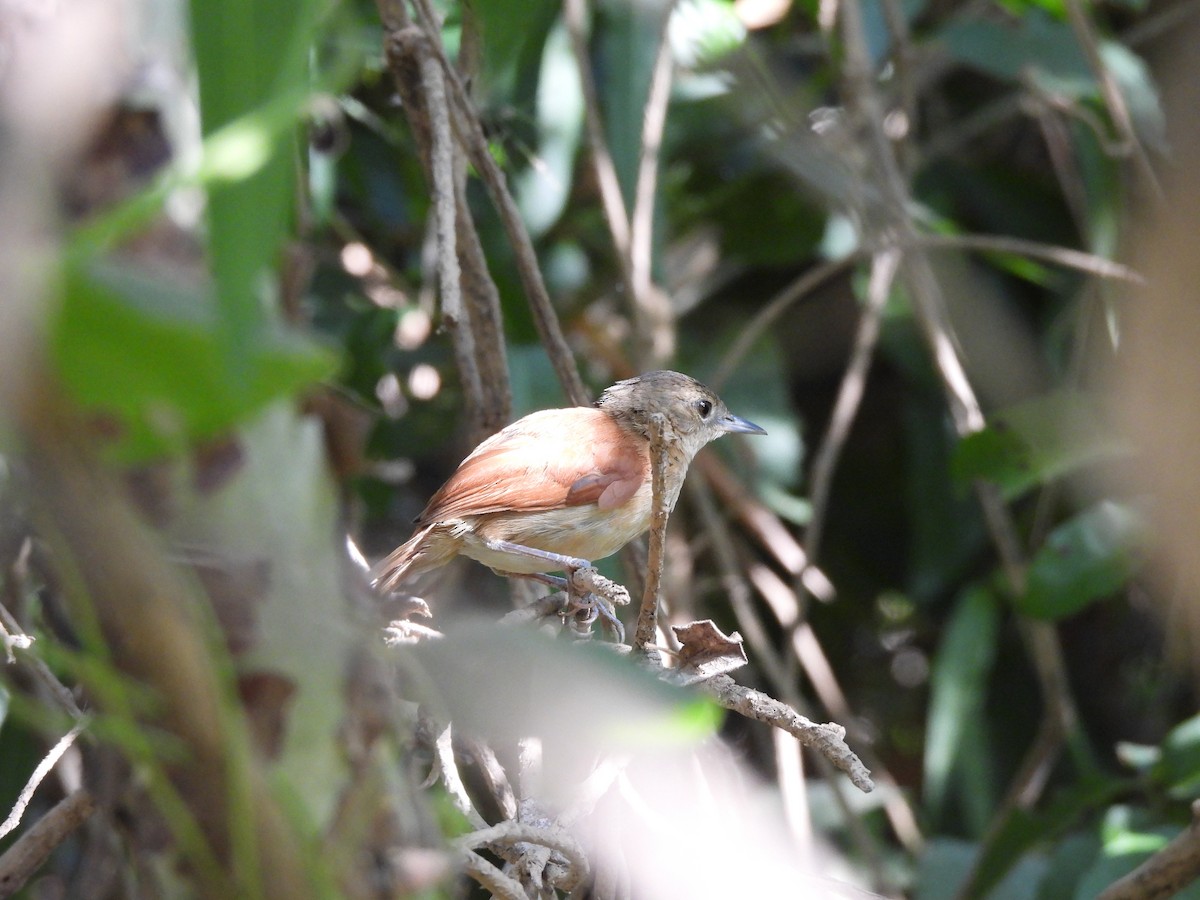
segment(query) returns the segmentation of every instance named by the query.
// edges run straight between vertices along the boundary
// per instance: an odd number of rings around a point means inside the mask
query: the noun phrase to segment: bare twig
[[[32,652],[26,653],[22,652],[14,657],[27,665],[38,679],[49,691],[59,705],[77,721],[84,719],[85,715],[76,702],[73,694],[54,674],[40,657]],[[25,633],[16,619],[4,605],[0,603],[0,623],[5,635],[6,650],[12,662],[14,649],[23,651],[32,648],[33,638]]]
[[[527,900],[527,895],[521,883],[507,875],[494,865],[472,851],[463,851],[462,856],[463,871],[491,893],[492,896],[501,900]]]
[[[1102,57],[1092,23],[1081,0],[1066,0],[1065,8],[1068,20],[1090,68],[1100,87],[1101,93],[1123,152],[1132,156],[1138,174],[1144,181],[1156,201],[1163,202],[1164,195],[1144,147],[1136,134],[1128,106],[1119,86]]]
[[[589,870],[586,854],[581,846],[566,830],[556,826],[512,821],[506,821],[490,827],[478,830],[455,841],[460,850],[472,851],[481,847],[489,847],[502,855],[508,847],[518,843],[536,844],[549,848],[565,857],[569,865],[566,875],[555,887],[570,891],[585,878]]]
[[[635,316],[638,326],[643,367],[651,367],[670,357],[674,351],[673,313],[668,295],[654,285],[652,280],[653,228],[659,157],[673,74],[673,57],[664,19],[660,31],[659,47],[644,113],[639,162],[630,230],[630,261],[634,292]]]
[[[588,0],[567,0],[564,4],[564,18],[576,60],[584,103],[586,135],[599,190],[602,206],[617,253],[617,257],[626,289],[632,298],[634,289],[629,257],[630,243],[630,223],[618,175],[605,135],[598,94],[589,59],[586,30],[588,15]]]
[[[1005,235],[964,234],[960,235],[921,235],[916,238],[916,247],[928,249],[957,249],[988,253],[1006,253],[1040,260],[1102,278],[1124,281],[1133,284],[1143,284],[1145,279],[1133,268],[1086,252]]]
[[[486,823],[475,808],[459,772],[453,749],[452,725],[447,725],[438,732],[434,744],[437,773],[454,805],[468,820],[475,829],[485,827]]]
[[[589,399],[540,272],[535,251],[516,204],[507,186],[504,174],[490,153],[486,136],[460,77],[449,61],[439,38],[436,16],[428,0],[415,0],[415,6],[431,47],[442,67],[457,114],[454,121],[466,153],[478,172],[498,213],[513,249],[518,272],[529,301],[539,335],[569,401],[576,405],[587,405]]]
[[[641,653],[649,652],[655,642],[658,612],[661,601],[661,585],[665,559],[665,534],[670,512],[666,483],[669,463],[667,441],[671,439],[665,417],[658,412],[650,416],[650,453],[652,476],[652,501],[647,576],[633,642],[634,648]]]
[[[1157,900],[1174,896],[1200,876],[1200,800],[1192,805],[1192,820],[1182,832],[1133,871],[1112,884],[1099,894],[1097,900]]]
[[[719,675],[700,683],[699,687],[712,697],[722,706],[747,717],[770,724],[791,734],[806,746],[816,749],[849,777],[852,783],[864,792],[870,792],[874,786],[868,770],[844,742],[845,728],[834,723],[822,724],[814,723],[785,704],[763,693],[739,684],[727,675]]]
[[[816,454],[811,477],[811,518],[805,534],[806,547],[811,561],[818,560],[832,482],[840,456],[861,402],[880,327],[880,323],[900,259],[899,250],[892,248],[876,254],[873,261],[866,302],[859,322],[849,363],[842,379],[831,417],[829,428]]]
[[[14,830],[19,824],[37,788],[73,743],[88,723],[84,720],[76,723],[51,749],[35,768],[18,797],[9,815],[0,826],[0,839]]]
[[[63,841],[92,815],[95,808],[93,798],[87,790],[80,789],[70,794],[48,811],[19,838],[0,858],[0,897],[7,897],[19,890]]]
[[[718,393],[754,346],[788,308],[828,281],[843,273],[860,257],[857,253],[843,258],[826,262],[805,272],[762,307],[741,330],[733,345],[725,354],[715,372],[707,381]]]

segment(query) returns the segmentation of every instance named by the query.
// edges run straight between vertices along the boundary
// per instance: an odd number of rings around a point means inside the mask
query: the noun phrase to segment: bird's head
[[[658,370],[618,382],[605,390],[594,405],[609,413],[622,425],[649,437],[649,420],[654,413],[661,413],[689,459],[707,443],[726,433],[766,434],[763,428],[729,412],[723,401],[710,389],[692,377],[672,371]]]

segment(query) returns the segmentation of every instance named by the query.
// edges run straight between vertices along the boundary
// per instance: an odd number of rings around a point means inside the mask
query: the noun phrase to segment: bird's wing
[[[603,508],[615,508],[630,499],[649,475],[648,446],[644,440],[620,428],[607,413],[597,409],[584,407],[544,411],[524,417],[480,444],[432,498],[416,522],[423,524],[502,511],[531,512],[593,503]]]

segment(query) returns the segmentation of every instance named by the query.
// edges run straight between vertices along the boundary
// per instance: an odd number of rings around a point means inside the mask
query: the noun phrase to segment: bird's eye
[[[695,402],[695,406],[699,413],[702,419],[707,419],[711,414],[713,407],[712,403],[706,399],[700,399]]]

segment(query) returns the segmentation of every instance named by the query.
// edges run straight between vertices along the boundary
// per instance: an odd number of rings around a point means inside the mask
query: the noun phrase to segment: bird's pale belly
[[[487,540],[502,540],[558,554],[580,558],[593,562],[608,557],[648,529],[650,520],[651,491],[648,480],[627,503],[616,509],[602,510],[592,504],[529,513],[497,514],[480,517],[473,529],[464,530],[461,553],[496,570],[525,574],[557,571],[561,568],[543,560],[495,551],[486,546]]]

